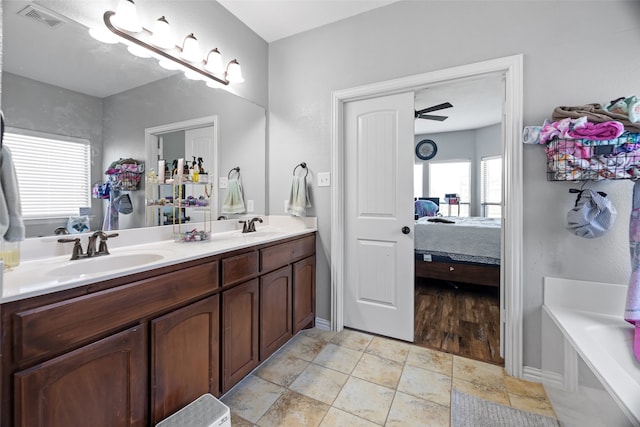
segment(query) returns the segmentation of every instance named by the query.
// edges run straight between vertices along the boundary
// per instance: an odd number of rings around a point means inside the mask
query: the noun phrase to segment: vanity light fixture
[[[223,65],[222,57],[218,49],[211,49],[204,60],[197,39],[193,33],[186,36],[181,46],[177,46],[172,40],[170,26],[166,18],[162,16],[156,21],[153,32],[141,26],[138,20],[134,0],[121,0],[115,12],[107,10],[102,17],[108,30],[127,45],[130,53],[142,57],[154,57],[158,59],[161,66],[171,70],[183,70],[187,78],[205,80],[210,87],[220,87],[235,83],[244,82],[238,61],[234,59],[227,64],[226,69]],[[95,35],[100,35],[100,30],[90,30],[90,34],[100,41],[104,41],[110,39],[103,37],[99,38]]]

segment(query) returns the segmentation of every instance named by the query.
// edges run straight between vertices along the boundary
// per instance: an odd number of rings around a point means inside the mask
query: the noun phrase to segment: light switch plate
[[[317,172],[317,177],[318,187],[321,187],[330,186],[330,172],[319,172],[318,174]]]
[[[228,188],[228,177],[224,176],[223,176],[219,178],[219,187],[220,189],[224,189]]]
[[[290,200],[286,199],[284,201],[284,211],[286,214],[289,205],[289,201]]]
[[[254,201],[252,200],[247,200],[247,212],[250,213],[254,211]]]

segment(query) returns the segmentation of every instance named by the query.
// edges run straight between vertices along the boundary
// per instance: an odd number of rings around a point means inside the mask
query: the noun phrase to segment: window
[[[500,218],[502,215],[502,159],[499,155],[494,157],[486,157],[481,159],[481,197],[482,215],[485,217]]]
[[[18,179],[23,215],[24,219],[36,219],[77,216],[80,208],[90,206],[90,142],[86,140],[62,136],[28,132],[15,129],[8,129],[4,136],[4,142],[11,152]]]
[[[414,164],[414,177],[413,186],[414,198],[418,198],[423,196],[423,163]]]
[[[439,197],[441,201],[441,205],[440,212],[444,215],[448,216],[452,215],[469,216],[469,209],[471,197],[471,162],[467,160],[462,161],[429,162],[429,197]],[[458,206],[453,205],[445,206],[445,194],[458,193],[460,202]]]

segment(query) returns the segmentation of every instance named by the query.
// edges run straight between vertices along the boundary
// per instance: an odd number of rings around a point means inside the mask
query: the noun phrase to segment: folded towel
[[[18,182],[11,154],[8,148],[5,146],[0,149],[0,237],[7,241],[15,242],[24,240],[25,234],[25,229],[22,217],[22,212],[19,191]]]
[[[607,110],[600,104],[595,103],[578,106],[559,106],[555,108],[552,114],[552,118],[554,121],[569,117],[570,118],[578,118],[586,116],[589,122],[599,123],[614,120],[623,124],[626,130],[633,132],[640,132],[640,123],[632,123],[629,119],[628,115],[611,112]]]
[[[287,208],[287,213],[288,213],[294,216],[306,216],[306,208],[312,207],[309,198],[306,186],[306,177],[293,176],[291,187],[289,202]]]
[[[578,139],[599,140],[611,140],[619,137],[624,131],[624,126],[622,123],[615,121],[606,121],[608,122],[595,123],[587,122],[584,126],[570,130],[566,133],[572,138]]]
[[[523,132],[523,143],[528,144],[541,144],[541,135],[542,126],[525,126]]]
[[[225,199],[223,204],[221,213],[225,214],[245,213],[246,211],[243,195],[243,191],[241,182],[239,178],[230,178],[228,181],[227,191]]]
[[[635,181],[633,189],[633,197],[629,228],[629,237],[632,271],[628,285],[624,316],[625,320],[635,326],[634,345],[634,353],[637,360],[640,361],[640,181]]]

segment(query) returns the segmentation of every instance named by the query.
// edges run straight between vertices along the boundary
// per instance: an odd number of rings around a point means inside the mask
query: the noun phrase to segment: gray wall
[[[415,156],[415,163],[423,163],[423,196],[428,196],[429,183],[428,164],[431,161],[462,160],[470,160],[472,181],[471,192],[471,200],[463,200],[463,202],[470,203],[469,210],[471,216],[480,216],[481,200],[481,169],[480,164],[483,157],[501,155],[501,125],[498,124],[477,129],[442,133],[415,135],[415,144],[424,139],[432,139],[437,145],[438,149],[436,157],[429,161],[424,161]],[[441,212],[446,215],[448,211]]]
[[[313,172],[331,170],[331,93],[337,90],[517,54],[524,54],[524,125],[539,125],[550,116],[555,106],[603,102],[622,96],[637,95],[640,91],[637,75],[640,34],[640,2],[568,2],[546,1],[524,2],[487,1],[402,1],[376,10],[269,44],[269,115],[270,119],[269,186],[271,213],[277,213],[288,193],[289,168],[305,159]],[[572,183],[546,181],[543,147],[524,146],[524,365],[540,368],[542,278],[546,275],[626,284],[630,272],[627,236],[632,183],[628,181],[592,183],[590,187],[607,192],[620,214],[611,232],[599,239],[587,240],[572,236],[564,228],[566,214],[575,198],[567,193]],[[316,187],[314,182],[312,188],[319,227],[319,248],[317,282],[317,315],[328,320],[330,316],[330,187]]]

